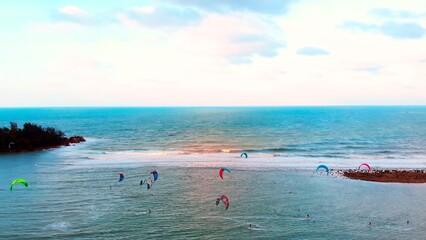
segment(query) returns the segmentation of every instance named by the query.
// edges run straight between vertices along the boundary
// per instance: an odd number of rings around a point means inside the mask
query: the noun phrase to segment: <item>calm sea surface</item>
[[[218,152],[222,150],[273,153],[291,156],[341,158],[363,157],[372,158],[424,158],[426,154],[426,107],[293,107],[281,108],[277,107],[235,108],[194,108],[42,108],[0,109],[0,126],[8,126],[10,121],[17,122],[21,127],[24,122],[31,122],[46,126],[51,126],[64,131],[68,136],[79,135],[100,140],[97,145],[91,145],[91,149],[101,151],[182,151],[193,153]]]
[[[317,173],[301,168],[281,168],[280,164],[291,159],[303,167],[304,159],[315,163],[332,159],[336,162],[373,161],[418,161],[423,168],[426,157],[426,107],[295,107],[291,108],[42,108],[0,109],[0,126],[7,126],[12,121],[20,125],[30,122],[63,130],[68,136],[83,135],[89,141],[73,146],[33,153],[7,154],[0,155],[0,239],[31,239],[44,238],[67,239],[266,239],[426,239],[426,184],[391,184],[355,181]],[[138,184],[153,170],[158,170],[159,178],[149,190]],[[10,182],[17,178],[25,178],[29,183],[29,187],[16,185],[13,192],[8,191]],[[231,205],[227,211],[222,205],[215,206],[215,199],[221,195],[227,195]],[[229,167],[233,173],[225,172],[223,180],[218,177],[218,166]],[[238,156],[243,150],[249,154],[248,160]],[[120,172],[125,175],[124,182],[117,183]],[[247,224],[254,224],[254,229],[247,229]]]

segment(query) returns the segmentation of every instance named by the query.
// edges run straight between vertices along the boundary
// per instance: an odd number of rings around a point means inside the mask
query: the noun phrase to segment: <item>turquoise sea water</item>
[[[426,184],[390,184],[357,181],[314,173],[306,163],[315,164],[325,161],[358,165],[359,161],[382,164],[400,162],[414,164],[418,168],[425,168],[426,107],[333,107],[328,108],[60,108],[38,109],[0,109],[0,125],[6,126],[12,120],[20,125],[27,121],[60,129],[68,135],[84,135],[88,142],[69,147],[33,153],[9,154],[0,155],[0,239],[34,239],[38,238],[77,239],[253,239],[426,239]],[[159,179],[150,190],[138,185],[153,170],[159,171]],[[25,178],[29,183],[29,189],[18,185],[11,194],[9,184],[14,178]],[[230,200],[230,207],[227,211],[222,205],[215,207],[215,199],[224,193]],[[231,168],[232,173],[224,173],[224,181],[217,176],[219,166]],[[249,159],[238,158],[241,151],[249,152]],[[120,172],[125,174],[125,181],[117,183]],[[246,227],[251,223],[256,227],[251,230]]]
[[[11,120],[21,125],[26,122],[32,122],[61,129],[69,135],[79,135],[100,140],[97,145],[91,145],[92,150],[101,151],[183,151],[193,153],[218,152],[225,150],[272,153],[291,156],[341,158],[363,157],[370,158],[411,158],[424,157],[426,153],[426,107],[289,107],[285,108],[275,107],[222,108],[218,107],[202,108],[42,108],[0,109],[0,126],[7,126]]]

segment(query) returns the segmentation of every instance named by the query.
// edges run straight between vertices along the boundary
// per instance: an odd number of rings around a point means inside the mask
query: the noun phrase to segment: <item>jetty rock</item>
[[[68,137],[68,142],[73,144],[87,141],[81,136],[74,136],[69,138]]]

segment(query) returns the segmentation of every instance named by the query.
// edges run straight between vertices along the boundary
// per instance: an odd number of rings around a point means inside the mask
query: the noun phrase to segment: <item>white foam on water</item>
[[[75,162],[76,167],[92,166],[119,165],[127,164],[131,165],[138,164],[158,166],[186,167],[205,168],[215,168],[224,167],[236,169],[289,169],[310,170],[314,169],[321,164],[327,165],[330,169],[356,169],[363,163],[368,163],[372,169],[421,169],[426,167],[426,158],[408,159],[382,159],[378,158],[372,159],[359,157],[350,159],[330,158],[279,157],[270,154],[262,153],[250,154],[248,158],[243,158],[237,153],[215,153],[193,154],[182,154],[182,152],[143,152],[132,151],[128,152],[111,152],[90,154],[90,156],[83,156]]]
[[[45,229],[55,230],[56,231],[65,232],[69,231],[70,225],[71,227],[70,223],[69,223],[65,221],[62,221],[58,222],[52,223],[46,226]]]

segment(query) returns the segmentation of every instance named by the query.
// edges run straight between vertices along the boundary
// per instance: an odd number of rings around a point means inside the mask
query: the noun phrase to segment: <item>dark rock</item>
[[[71,137],[68,139],[69,143],[74,143],[72,144],[76,143],[85,142],[86,140],[81,136],[75,136]]]

